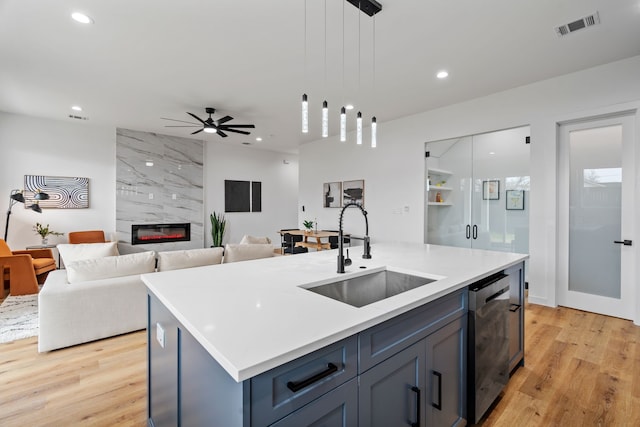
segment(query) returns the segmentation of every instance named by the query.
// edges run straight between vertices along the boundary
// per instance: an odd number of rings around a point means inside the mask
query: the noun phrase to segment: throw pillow
[[[71,244],[58,244],[57,248],[64,264],[67,265],[74,261],[86,259],[100,258],[110,256],[115,256],[119,255],[117,247],[117,242],[109,242],[107,243],[93,243]]]
[[[215,248],[210,248],[183,250],[158,252],[158,271],[166,271],[178,269],[195,267],[208,265],[219,264],[222,262],[223,248],[219,247]]]
[[[256,237],[248,235],[244,235],[240,242],[240,244],[270,244],[271,240],[267,237]]]
[[[114,256],[73,261],[66,265],[67,275],[67,281],[72,284],[80,282],[149,273],[155,270],[155,251],[149,251],[124,255]]]
[[[225,247],[223,262],[226,263],[249,260],[270,257],[274,256],[274,247],[270,244],[227,244]]]

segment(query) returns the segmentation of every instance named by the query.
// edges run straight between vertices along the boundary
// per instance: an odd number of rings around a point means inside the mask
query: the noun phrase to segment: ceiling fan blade
[[[163,127],[202,127],[199,125],[188,125],[190,126],[184,125],[167,125]]]
[[[218,129],[216,133],[220,136],[223,137],[227,137],[228,135],[223,132],[222,131]]]
[[[195,115],[189,112],[186,113],[188,114],[203,124],[205,124],[207,123]]]
[[[197,123],[189,122],[181,120],[179,120],[168,118],[161,117],[161,119],[166,120],[174,121],[176,122],[187,123],[195,125],[199,125]]]
[[[225,128],[224,131],[229,132],[237,133],[241,134],[248,135],[251,133],[249,132],[243,131],[231,129],[232,128]],[[220,133],[220,129],[218,129],[218,133]]]
[[[233,120],[233,117],[227,115],[216,121],[218,125],[225,123],[231,120]]]
[[[202,129],[200,129],[191,133],[193,135],[201,132],[205,129],[203,127]]]
[[[230,125],[225,125],[219,126],[224,129],[235,128],[255,128],[255,125],[249,124],[228,124]]]

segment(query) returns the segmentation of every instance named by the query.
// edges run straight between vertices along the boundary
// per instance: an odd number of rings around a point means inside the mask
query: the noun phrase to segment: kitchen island
[[[466,287],[474,282],[522,263],[526,255],[417,244],[375,244],[370,260],[360,258],[361,248],[350,248],[353,263],[344,274],[336,274],[336,250],[142,275],[149,291],[149,420],[157,427],[165,425],[195,425],[206,420],[214,426],[296,425],[297,421],[287,414],[301,411],[308,420],[323,409],[314,408],[318,401],[337,402],[338,418],[345,425],[355,425],[363,419],[362,382],[367,374],[399,362],[401,354],[424,371],[429,358],[423,348],[436,331],[450,329],[449,346],[456,343],[454,365],[461,367],[455,382],[464,385],[464,346],[467,304]],[[355,307],[306,290],[313,287],[385,269],[436,280],[428,284],[361,307]],[[419,425],[425,425],[425,415],[429,407],[420,396],[427,381],[420,376],[409,412]],[[388,348],[365,357],[363,347],[383,338],[386,330],[393,332]],[[439,394],[435,407],[447,403],[447,391]],[[452,403],[463,421],[464,409],[458,401]],[[453,395],[459,401],[465,390],[457,390]],[[316,361],[325,367],[317,373]],[[313,366],[311,377],[304,370]],[[398,332],[410,332],[399,338]],[[326,362],[336,356],[337,362]]]

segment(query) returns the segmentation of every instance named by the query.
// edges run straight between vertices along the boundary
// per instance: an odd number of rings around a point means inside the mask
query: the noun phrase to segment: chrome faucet
[[[358,207],[362,213],[365,219],[365,235],[362,239],[364,243],[364,252],[361,258],[367,259],[371,259],[370,246],[370,239],[368,235],[368,222],[367,213],[360,204],[353,202],[349,202],[341,210],[339,218],[339,234],[338,238],[339,252],[337,259],[337,273],[345,273],[344,267],[352,264],[348,256],[348,248],[347,251],[347,256],[346,260],[343,253],[344,249],[343,228],[343,215],[346,208],[353,206]],[[361,239],[360,238],[353,236],[351,238]]]

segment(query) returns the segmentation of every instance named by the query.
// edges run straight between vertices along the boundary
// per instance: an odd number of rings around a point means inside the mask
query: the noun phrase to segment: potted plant
[[[57,232],[50,229],[50,225],[48,224],[45,226],[39,223],[35,223],[37,224],[33,227],[33,229],[36,233],[37,234],[41,236],[42,240],[42,245],[46,245],[48,244],[48,240],[47,238],[49,235],[58,236],[64,235],[64,233]]]
[[[306,230],[304,231],[307,233],[311,233],[312,230],[314,225],[314,222],[309,220],[304,220],[303,222],[303,226],[304,226]]]
[[[214,247],[221,247],[225,231],[226,221],[223,214],[218,214],[214,211],[210,216],[211,226],[211,234]]]

